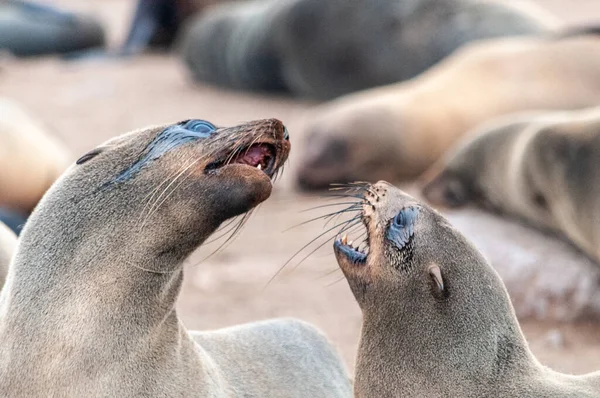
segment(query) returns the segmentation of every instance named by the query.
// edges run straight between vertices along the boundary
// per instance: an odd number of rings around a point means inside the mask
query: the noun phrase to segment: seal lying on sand
[[[368,251],[362,252],[348,244],[346,237],[335,241],[334,248],[337,260],[363,313],[363,321],[355,375],[355,397],[562,397],[600,397],[600,372],[583,376],[560,374],[541,365],[531,352],[521,331],[508,295],[500,278],[475,247],[460,234],[438,213],[385,182],[363,186],[363,199],[358,208],[368,235]]]
[[[65,54],[93,48],[102,48],[105,44],[105,34],[103,26],[96,18],[86,15],[78,15],[35,2],[22,0],[3,0],[0,4],[0,51],[5,50],[16,56],[39,56],[51,54]]]
[[[329,99],[351,92],[376,86],[393,83],[414,77],[442,59],[462,45],[473,40],[503,36],[537,34],[546,31],[555,24],[555,20],[530,3],[520,2],[518,7],[508,2],[468,0],[385,0],[365,2],[361,0],[261,0],[235,4],[222,4],[207,11],[192,21],[188,30],[182,33],[182,56],[196,80],[236,89],[262,91],[287,91],[298,96]]]
[[[0,221],[0,290],[1,290],[6,278],[10,261],[17,243],[17,238],[15,234],[4,224]]]
[[[203,11],[206,8],[215,4],[233,0],[138,0],[134,15],[126,41],[121,49],[121,54],[133,54],[138,53],[147,48],[169,48],[175,41],[182,27],[191,16]]]
[[[597,105],[600,101],[600,35],[586,34],[581,36],[537,38],[511,38],[486,41],[469,45],[412,81],[375,89],[345,97],[322,106],[309,114],[302,145],[306,147],[298,161],[296,180],[302,189],[321,189],[333,182],[382,179],[396,181],[414,178],[430,166],[465,132],[492,117],[519,111],[576,109]]]
[[[467,137],[443,158],[426,176],[423,191],[425,198],[434,204],[449,207],[459,207],[472,203],[522,219],[532,225],[561,233],[591,257],[600,262],[600,143],[600,107],[580,111],[547,113],[509,116],[488,124]]]
[[[15,210],[25,214],[29,213],[38,202],[49,187],[68,166],[71,161],[71,155],[63,144],[49,134],[45,126],[17,103],[11,100],[0,97],[0,206]]]
[[[270,196],[273,178],[288,156],[290,146],[287,131],[279,120],[272,119],[252,122],[229,128],[218,128],[206,121],[193,120],[137,131],[112,140],[83,156],[52,186],[31,215],[21,235],[0,303],[0,396],[123,397],[141,396],[258,397],[349,397],[351,386],[339,357],[318,330],[300,321],[272,320],[204,333],[188,333],[179,320],[175,308],[183,277],[182,262],[227,219],[247,212]]]

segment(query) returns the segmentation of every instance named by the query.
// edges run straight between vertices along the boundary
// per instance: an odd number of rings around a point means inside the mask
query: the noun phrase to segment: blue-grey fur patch
[[[394,243],[398,249],[403,249],[414,234],[414,224],[419,211],[417,207],[408,207],[401,210],[391,222],[386,234],[386,238]]]
[[[210,137],[217,129],[213,124],[207,121],[194,119],[184,121],[166,128],[159,134],[155,138],[147,147],[145,153],[134,163],[129,167],[120,173],[112,182],[122,182],[130,178],[148,163],[159,158],[166,153],[175,148],[193,141]]]

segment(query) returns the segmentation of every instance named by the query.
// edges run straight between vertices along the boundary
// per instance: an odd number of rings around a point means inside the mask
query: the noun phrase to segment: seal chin
[[[338,259],[343,258],[346,262],[357,266],[361,266],[366,265],[367,261],[368,255],[365,251],[358,248],[360,247],[353,247],[352,243],[348,244],[346,236],[344,238],[336,240],[334,243],[334,250]]]

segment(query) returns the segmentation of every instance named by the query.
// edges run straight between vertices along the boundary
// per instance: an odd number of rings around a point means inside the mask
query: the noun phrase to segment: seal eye
[[[99,149],[95,149],[85,154],[76,161],[76,165],[80,165],[88,161],[98,155],[102,151]]]
[[[204,120],[190,120],[183,123],[183,127],[188,130],[205,135],[208,135],[216,130],[216,126],[209,122]]]
[[[386,234],[387,239],[393,243],[400,250],[404,248],[410,241],[414,233],[414,224],[419,211],[417,207],[406,207],[397,214],[391,222]]]
[[[400,213],[399,213],[395,216],[393,222],[395,227],[396,226],[398,228],[404,228],[405,226],[405,213],[401,211]]]

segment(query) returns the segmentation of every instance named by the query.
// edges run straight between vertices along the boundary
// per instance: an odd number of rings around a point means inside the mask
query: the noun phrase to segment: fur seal
[[[381,181],[376,184],[362,186],[363,198],[356,206],[367,230],[368,250],[360,251],[347,242],[347,237],[335,240],[334,249],[337,260],[363,313],[363,321],[355,373],[355,397],[556,397],[598,397],[600,393],[600,372],[579,376],[561,374],[541,365],[531,352],[522,333],[506,290],[500,278],[481,253],[442,216],[424,204],[385,182]]]
[[[201,12],[206,8],[227,0],[138,0],[127,38],[119,52],[123,55],[129,55],[139,53],[148,48],[159,49],[168,49],[176,40],[181,29],[189,18],[197,13]]]
[[[183,278],[182,262],[226,220],[249,211],[270,196],[273,176],[279,171],[290,151],[289,135],[280,120],[272,119],[250,122],[229,128],[219,128],[204,120],[190,120],[141,130],[115,138],[84,155],[57,180],[34,210],[21,234],[0,303],[0,396],[122,397],[143,396],[180,397],[350,397],[350,381],[338,356],[321,333],[303,322],[292,320],[271,320],[215,331],[189,334],[179,320],[175,306]]]
[[[295,179],[301,189],[311,190],[325,188],[332,182],[365,181],[380,179],[396,182],[414,178],[431,166],[462,134],[490,118],[518,111],[578,109],[597,105],[600,101],[600,35],[586,34],[581,36],[536,38],[528,37],[487,40],[467,45],[437,65],[413,80],[346,96],[317,108],[308,114],[301,145],[305,148],[298,161]]]
[[[15,101],[0,97],[0,206],[15,210],[26,214],[30,212],[53,182],[68,166],[71,161],[71,155],[64,145],[50,134],[46,126]]]
[[[1,291],[4,284],[8,270],[10,261],[14,252],[17,242],[17,238],[14,232],[7,226],[4,223],[0,222],[0,289]]]
[[[79,15],[46,5],[31,1],[19,0],[3,0],[0,4],[0,50],[6,50],[16,56],[39,56],[53,54],[67,54],[84,50],[104,47],[106,40],[104,29],[100,22],[94,17],[87,15]]]
[[[462,45],[473,40],[503,36],[540,34],[554,26],[556,20],[530,4],[516,6],[505,2],[468,0],[385,0],[366,3],[360,0],[262,0],[233,4],[223,4],[210,9],[190,22],[190,26],[182,35],[182,55],[193,76],[200,81],[240,90],[259,91],[286,91],[297,96],[322,99],[328,99],[359,90],[409,79],[419,74],[445,57]]]
[[[600,161],[600,107],[577,111],[513,115],[490,122],[466,137],[424,176],[423,196],[433,204],[449,207],[458,207],[473,204],[519,218],[536,227],[557,232],[569,239],[577,247],[600,263],[600,228],[597,223],[600,212],[600,173],[597,166]]]

